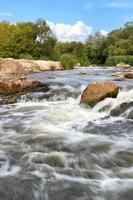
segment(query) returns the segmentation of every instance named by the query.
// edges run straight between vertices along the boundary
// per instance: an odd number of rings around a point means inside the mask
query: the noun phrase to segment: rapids
[[[120,69],[112,68],[80,68],[73,70],[67,71],[49,72],[33,74],[29,75],[31,79],[41,80],[49,84],[51,90],[46,93],[29,93],[21,97],[16,104],[10,105],[1,105],[0,108],[0,200],[133,200],[133,114],[128,115],[133,111],[131,106],[124,112],[117,116],[111,116],[111,110],[116,108],[123,103],[133,101],[133,80],[118,81],[111,75],[115,72],[120,71]],[[114,80],[121,88],[117,99],[107,98],[97,104],[92,108],[84,105],[79,105],[80,99],[82,92],[88,83],[99,80]]]

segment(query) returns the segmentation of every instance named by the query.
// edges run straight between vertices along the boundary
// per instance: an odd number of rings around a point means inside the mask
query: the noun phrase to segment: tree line
[[[129,22],[125,24],[122,28],[115,30],[111,31],[107,36],[103,36],[99,31],[93,35],[89,35],[85,43],[77,42],[76,41],[70,42],[61,42],[57,40],[56,35],[52,31],[44,19],[39,19],[35,22],[20,22],[12,25],[9,21],[4,21],[0,22],[0,57],[5,58],[9,57],[16,58],[32,59],[51,60],[60,60],[65,68],[68,69],[77,63],[79,63],[84,66],[93,65],[106,65],[110,66],[115,65],[120,62],[125,62],[133,66],[133,22]]]

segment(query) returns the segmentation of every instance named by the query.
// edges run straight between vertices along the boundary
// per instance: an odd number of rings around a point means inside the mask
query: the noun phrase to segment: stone
[[[8,72],[8,71],[12,70],[19,66],[23,72],[23,76],[24,74],[24,70],[26,74],[27,73],[35,73],[45,71],[62,70],[63,70],[63,68],[60,62],[56,61],[52,61],[36,60],[21,59],[5,58],[1,58],[0,61],[0,72],[3,68],[5,72],[5,69],[7,69],[7,74]]]
[[[21,64],[21,62],[20,64],[17,60],[10,58],[6,59],[0,59],[0,81],[4,80],[11,81],[14,79],[25,79],[27,75],[27,72],[26,71]]]
[[[121,80],[125,80],[125,73],[123,72],[117,72],[111,75],[118,78],[117,79]]]
[[[119,90],[119,88],[115,83],[106,81],[102,81],[100,82],[96,82],[89,84],[82,94],[80,103],[84,103],[89,105],[92,106],[93,106],[98,102],[106,98],[107,97],[109,97],[116,98],[118,94]]]
[[[125,78],[132,79],[133,79],[133,71],[130,71],[125,74]]]
[[[34,81],[27,79],[27,72],[21,64],[17,60],[13,59],[0,59],[0,95],[6,95],[6,97],[0,102],[3,103],[14,103],[17,101],[15,95],[15,94],[19,94],[25,93],[30,91],[37,92],[44,91],[42,92],[47,92],[49,89],[47,85],[38,81]],[[9,95],[13,95],[14,96],[9,96]]]
[[[115,108],[114,108],[110,111],[110,115],[113,116],[118,116],[122,114],[128,110],[129,108],[133,107],[133,101],[129,102],[124,102],[119,105]]]
[[[117,67],[121,67],[126,68],[130,67],[130,65],[126,63],[122,62],[120,63],[119,63],[115,66]]]
[[[133,119],[133,107],[132,107],[127,115],[128,120],[129,119]]]

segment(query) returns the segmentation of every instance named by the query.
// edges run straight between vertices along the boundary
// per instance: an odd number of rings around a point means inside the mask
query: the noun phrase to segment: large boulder
[[[23,93],[31,91],[36,92],[36,91],[40,91],[47,92],[49,90],[47,85],[42,83],[38,81],[33,81],[26,79],[16,79],[18,80],[13,79],[12,81],[8,81],[6,80],[0,81],[0,95],[6,95],[19,93]]]
[[[7,80],[9,81],[15,79],[13,78],[18,79],[25,79],[27,75],[27,72],[26,71],[21,64],[21,62],[20,64],[17,60],[10,58],[6,59],[0,59],[0,81],[5,80],[3,81]]]
[[[63,70],[63,68],[60,62],[52,61],[37,60],[36,60],[33,62],[39,66],[41,71],[48,71],[59,70]]]
[[[5,69],[7,69],[7,72],[6,73],[11,70],[11,71],[15,69],[15,67],[21,66],[20,67],[23,72],[24,75],[24,71],[27,73],[32,73],[37,72],[48,71],[59,70],[63,70],[63,68],[60,62],[54,61],[35,60],[21,59],[5,58],[1,58],[0,61],[0,72],[3,68],[5,72]],[[20,71],[19,72],[20,74]]]
[[[93,106],[98,102],[106,98],[106,97],[110,97],[115,98],[117,97],[119,91],[119,87],[115,84],[112,82],[100,81],[102,82],[96,82],[89,84],[82,94],[80,103],[84,103],[89,105],[92,106]]]
[[[30,91],[43,91],[45,92],[49,90],[48,86],[38,81],[32,81],[28,79],[27,78],[27,73],[26,71],[21,64],[17,60],[11,59],[0,59],[0,95],[10,95],[14,94],[23,93]],[[9,102],[15,102],[16,100],[16,98],[12,97],[10,98],[6,98],[6,101]]]
[[[40,66],[36,64],[34,60],[22,59],[18,59],[17,62],[21,64],[27,73],[34,73],[41,72],[41,70]]]

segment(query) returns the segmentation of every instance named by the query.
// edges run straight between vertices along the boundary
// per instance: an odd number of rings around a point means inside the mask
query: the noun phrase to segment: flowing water
[[[132,106],[122,113],[114,116],[109,113],[123,103],[128,103],[133,101],[133,80],[119,81],[114,81],[122,88],[119,93],[117,99],[107,98],[92,108],[84,105],[79,105],[81,94],[87,84],[93,81],[104,80],[114,80],[112,74],[121,69],[107,68],[81,68],[69,71],[47,72],[30,75],[30,78],[43,81],[50,85],[50,91],[47,93],[29,93],[21,97],[15,105],[2,105],[0,108],[0,200],[133,200],[133,110]]]

